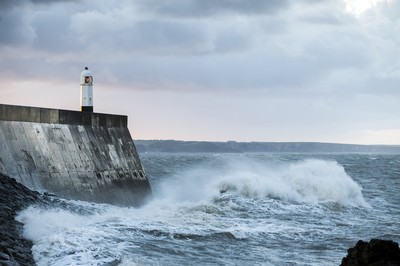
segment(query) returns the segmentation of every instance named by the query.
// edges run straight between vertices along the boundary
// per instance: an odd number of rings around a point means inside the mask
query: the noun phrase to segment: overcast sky
[[[309,141],[372,144],[400,144],[400,1],[396,0],[141,0],[84,0],[66,1],[34,0],[28,1],[0,0],[0,103],[79,110],[79,82],[81,70],[87,65],[94,75],[94,110],[98,112],[129,115],[129,126],[134,139],[168,139],[226,141]]]

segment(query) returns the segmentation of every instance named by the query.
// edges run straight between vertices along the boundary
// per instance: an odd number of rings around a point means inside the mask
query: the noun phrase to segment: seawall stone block
[[[97,113],[93,113],[76,111],[31,107],[10,105],[0,104],[0,120],[5,121],[35,122],[38,123],[65,124],[104,127],[114,127],[125,128],[128,126],[127,121],[127,116],[122,115],[118,115]]]

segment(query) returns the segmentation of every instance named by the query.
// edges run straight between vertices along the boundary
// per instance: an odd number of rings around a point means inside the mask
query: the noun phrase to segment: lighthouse
[[[88,67],[85,67],[84,72],[83,70],[81,74],[80,87],[80,101],[81,111],[84,112],[93,112],[93,78],[92,74],[88,69]]]

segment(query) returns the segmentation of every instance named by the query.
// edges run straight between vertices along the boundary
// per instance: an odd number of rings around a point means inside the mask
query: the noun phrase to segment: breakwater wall
[[[145,202],[151,194],[151,188],[127,126],[127,116],[105,114],[20,106],[0,105],[0,172],[12,177],[29,188],[39,191],[46,191],[65,198],[129,206],[137,206]]]

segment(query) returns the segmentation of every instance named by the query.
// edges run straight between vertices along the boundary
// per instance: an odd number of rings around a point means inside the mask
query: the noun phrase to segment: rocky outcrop
[[[14,179],[5,176],[0,173],[0,265],[35,265],[31,251],[32,243],[21,236],[22,232],[22,224],[15,220],[16,213],[32,204],[43,202],[39,193],[31,191],[24,186],[20,184]]]
[[[372,239],[370,242],[366,242],[359,240],[355,246],[348,249],[348,254],[342,261],[341,266],[368,266],[396,266],[400,265],[400,253],[399,244],[393,241],[387,240]]]

